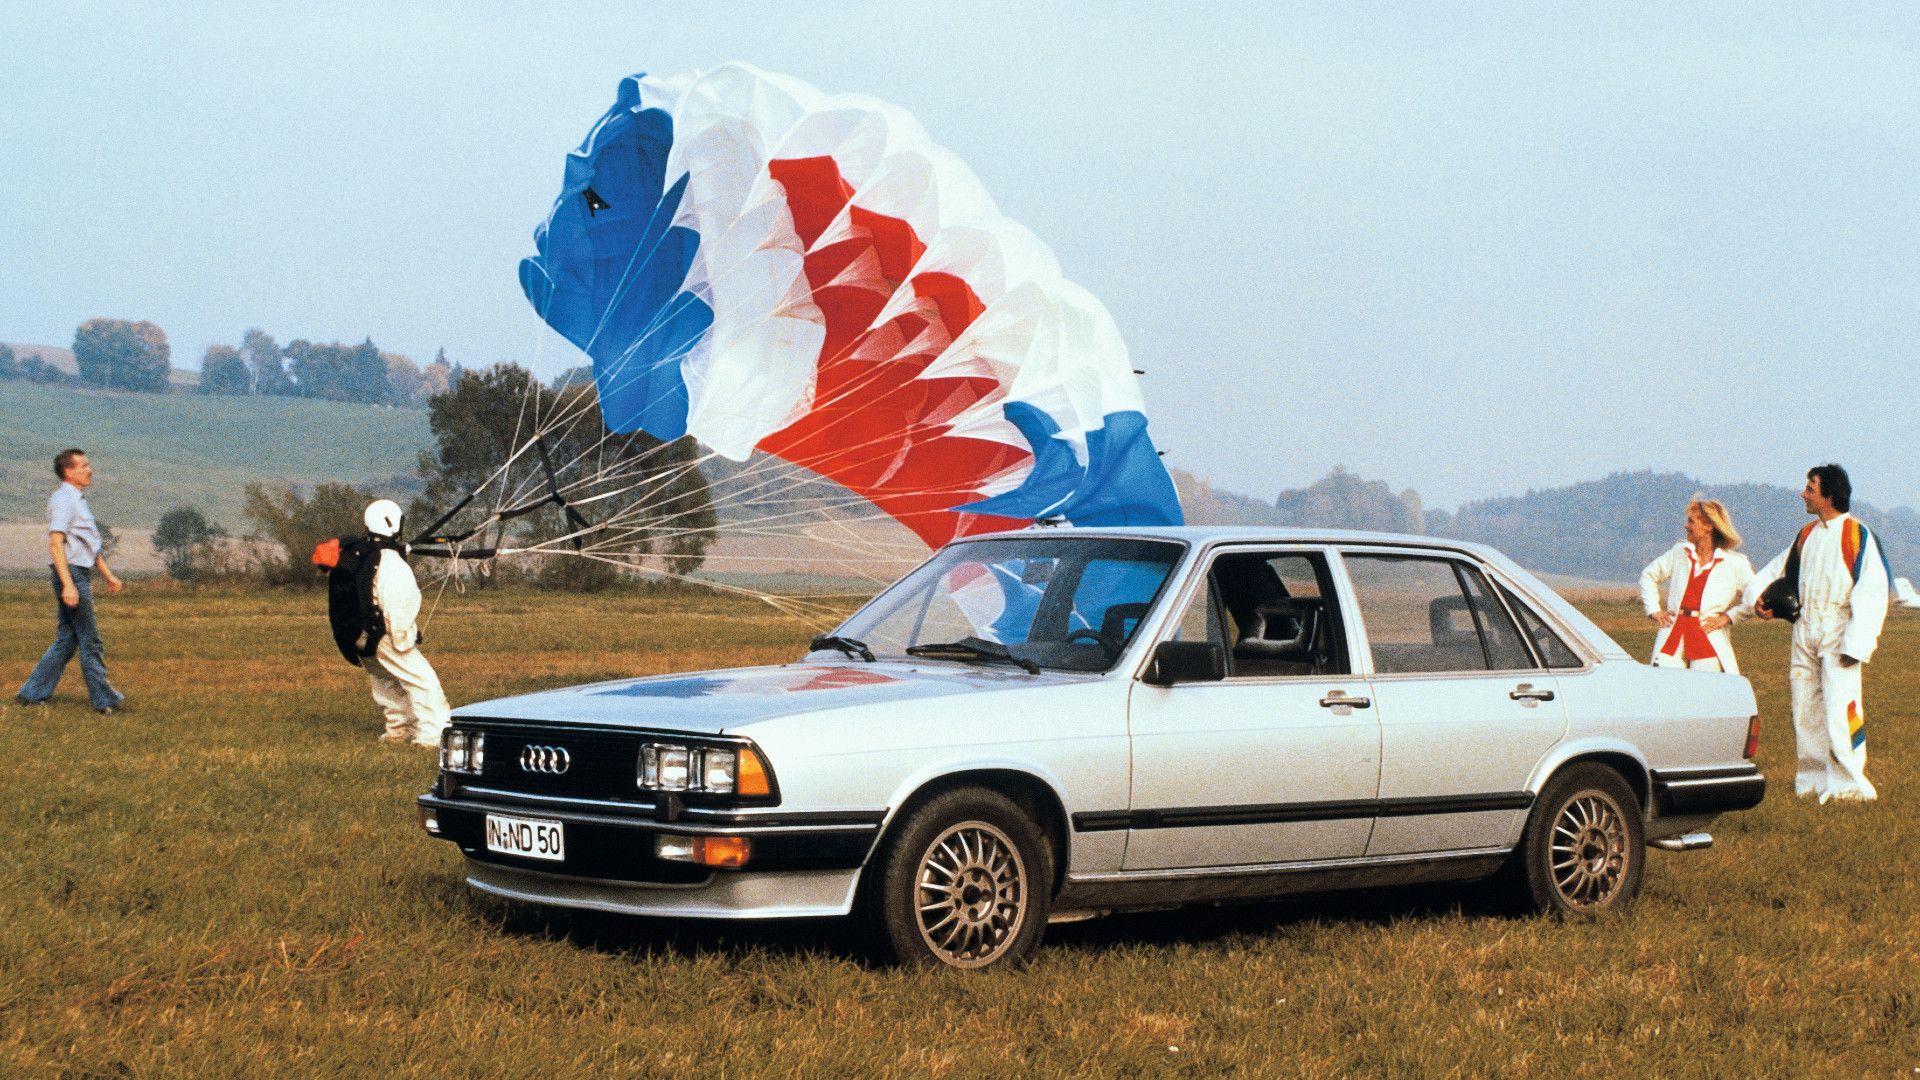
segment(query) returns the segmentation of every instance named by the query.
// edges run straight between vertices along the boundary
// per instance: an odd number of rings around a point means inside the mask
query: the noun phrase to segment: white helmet
[[[364,521],[367,529],[374,536],[393,538],[397,536],[401,528],[402,510],[393,500],[379,499],[368,505],[364,514]]]

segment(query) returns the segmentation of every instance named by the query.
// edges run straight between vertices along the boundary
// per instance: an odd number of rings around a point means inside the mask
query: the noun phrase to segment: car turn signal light
[[[655,856],[663,860],[694,863],[717,868],[733,869],[743,867],[751,856],[751,841],[748,837],[662,835],[655,838]]]
[[[1758,751],[1760,732],[1760,714],[1754,714],[1750,719],[1746,742],[1743,757],[1747,759],[1752,759]]]
[[[765,796],[770,794],[770,784],[765,765],[757,752],[750,748],[743,748],[739,755],[736,788],[737,793],[743,796]]]

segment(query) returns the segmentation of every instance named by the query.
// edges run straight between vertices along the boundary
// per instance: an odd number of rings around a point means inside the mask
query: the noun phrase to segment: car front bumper
[[[418,798],[423,826],[429,834],[456,844],[466,857],[466,879],[472,887],[513,900],[632,914],[729,919],[829,916],[850,912],[861,866],[879,833],[882,812],[688,814],[670,823],[629,811],[429,795]],[[561,823],[565,830],[565,860],[549,861],[491,851],[485,844],[485,817],[490,813]],[[660,835],[746,837],[753,851],[744,867],[723,870],[655,856],[655,839]]]
[[[579,878],[480,861],[469,856],[466,865],[466,883],[483,892],[524,902],[635,915],[722,919],[746,919],[842,916],[851,911],[860,869],[767,872],[715,871],[700,883],[673,885],[649,884]]]

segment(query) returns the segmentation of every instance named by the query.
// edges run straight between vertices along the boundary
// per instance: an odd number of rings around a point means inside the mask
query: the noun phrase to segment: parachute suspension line
[[[442,576],[434,593],[433,600],[420,624],[422,636],[431,625],[441,599],[450,583],[457,582],[458,574],[454,572]],[[453,565],[457,568],[458,555],[455,555]],[[460,585],[458,590],[464,592],[464,585]]]
[[[559,506],[571,524],[582,530],[590,528],[590,524],[561,494],[543,435],[536,435],[535,441],[539,454],[539,458],[549,486],[549,500]],[[576,551],[581,550],[581,544],[577,533],[572,541]]]
[[[814,626],[824,628],[836,625],[845,616],[841,609],[830,605],[811,603],[798,597],[785,596],[674,572],[663,568],[644,565],[634,566],[622,560],[589,552],[581,552],[582,557],[632,569],[642,573],[685,582],[718,591],[757,599],[790,616]],[[499,555],[539,553],[534,549],[500,549]]]
[[[517,450],[500,472],[505,472],[529,446],[539,453],[542,476],[523,478],[515,485],[502,484],[502,498],[486,522],[459,539],[549,505],[559,505],[573,528],[565,535],[524,548],[475,549],[466,553],[471,559],[512,552],[545,553],[564,542],[583,555],[642,537],[654,541],[708,531],[767,536],[787,535],[767,526],[829,526],[838,536],[807,533],[807,538],[863,556],[892,555],[919,550],[919,544],[882,544],[853,534],[851,524],[892,519],[886,512],[851,516],[831,511],[871,507],[871,501],[850,491],[846,496],[813,496],[799,509],[780,497],[815,480],[801,473],[832,457],[844,460],[864,449],[875,448],[876,454],[853,462],[862,465],[883,454],[896,454],[898,445],[920,431],[944,431],[946,426],[911,420],[895,430],[874,434],[861,443],[837,446],[811,458],[788,459],[773,455],[728,478],[740,489],[724,501],[730,507],[774,505],[782,510],[757,518],[717,522],[704,528],[673,528],[678,523],[705,510],[697,505],[662,516],[659,512],[693,497],[695,492],[671,493],[656,501],[644,498],[614,512],[597,525],[584,519],[576,507],[637,491],[660,492],[717,455],[713,451],[664,472],[649,474],[650,460],[673,445],[666,441],[610,466],[605,462],[610,432],[556,469],[544,437],[560,425],[566,435],[587,417],[591,400],[585,391],[565,400],[574,375],[567,373],[555,409],[541,417],[536,387],[529,385],[515,432],[530,419],[539,433]],[[830,396],[814,400],[813,408],[829,407],[856,395],[889,374],[887,362],[876,361]],[[609,367],[608,376],[616,380],[652,333],[667,324],[672,308],[661,311]],[[972,499],[980,494],[975,484],[921,491]],[[569,493],[635,477],[637,481],[621,488],[569,499]],[[617,288],[623,293],[630,288],[641,252],[634,253]],[[440,520],[431,533],[459,512],[488,485],[483,484]],[[873,325],[835,359],[846,362]],[[536,500],[526,501],[537,480],[544,480],[545,494]],[[582,475],[563,483],[558,476],[578,466]],[[605,537],[589,545],[587,538],[597,532]],[[886,579],[863,572],[859,575],[879,582]],[[590,472],[585,463],[589,456],[595,456]]]
[[[516,460],[530,448],[530,444],[521,444],[504,462],[453,507],[427,528],[421,531],[411,543],[415,545],[425,543],[445,543],[448,538],[437,535],[440,530],[477,497],[497,480],[505,476]],[[518,440],[519,424],[517,419],[514,439]],[[476,529],[462,535],[459,539],[470,537]]]
[[[718,455],[711,452],[663,473],[647,476],[626,487],[581,498],[566,499],[566,493],[593,485],[614,482],[633,474],[645,474],[649,459],[673,445],[664,442],[611,468],[598,463],[592,473],[561,485],[553,475],[554,469],[543,442],[529,443],[542,453],[549,492],[531,508],[553,502],[553,494],[560,493],[563,507],[568,501],[577,506],[637,490],[663,488]],[[765,460],[730,478],[740,489],[724,501],[729,506],[757,505],[811,481],[809,477],[776,472],[784,464],[806,468],[824,458],[788,460],[767,454]],[[618,524],[620,520],[647,516],[693,495],[689,491],[657,501],[639,501],[613,514],[603,525]],[[850,452],[882,444],[892,445],[905,434],[930,425],[910,424],[895,432],[878,435],[864,443],[834,448],[830,453],[843,458]],[[569,429],[586,416],[585,395],[580,400],[545,417],[543,427],[564,422]],[[743,527],[814,515],[789,511],[758,520],[720,522],[712,529],[739,532]],[[845,498],[820,497],[813,500],[821,511],[870,505],[866,499],[851,493]],[[656,519],[656,524],[642,529],[656,533],[667,532],[666,526],[698,508]],[[603,460],[608,436],[561,467],[572,468],[597,448]],[[575,531],[567,538],[576,541],[598,527],[575,520]],[[519,503],[533,482],[529,477],[515,489],[511,502]],[[958,497],[972,497],[978,493],[972,485],[950,489]],[[746,484],[756,474],[771,474],[756,483]],[[882,515],[870,515],[866,520],[886,518]],[[503,508],[503,516],[518,514]]]
[[[478,489],[459,504],[416,541],[415,554],[458,560],[463,555],[458,545],[491,526],[499,525],[534,512],[548,505],[556,505],[581,532],[594,527],[561,494],[553,472],[543,433],[537,433],[531,441],[536,449],[549,485],[549,491],[544,497],[509,508],[497,508],[475,527],[456,534],[430,535],[472,500]],[[477,559],[496,556],[504,550],[497,545],[493,548],[482,548],[464,552],[464,557]],[[580,550],[581,544],[575,539],[574,548]]]

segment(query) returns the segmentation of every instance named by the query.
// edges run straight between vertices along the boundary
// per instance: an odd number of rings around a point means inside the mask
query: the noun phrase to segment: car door
[[[1526,786],[1540,757],[1565,735],[1567,720],[1556,679],[1536,658],[1482,570],[1469,559],[1436,552],[1354,548],[1341,552],[1341,561],[1366,638],[1372,690],[1382,735],[1380,813],[1367,852],[1379,856],[1510,846],[1516,840],[1532,802]]]
[[[1132,768],[1125,869],[1240,866],[1361,856],[1366,849],[1378,784],[1380,736],[1366,680],[1351,674],[1352,645],[1326,550],[1264,547],[1218,551],[1183,601],[1182,615],[1170,638],[1219,642],[1227,654],[1227,675],[1222,681],[1156,686],[1135,682],[1129,708]]]

